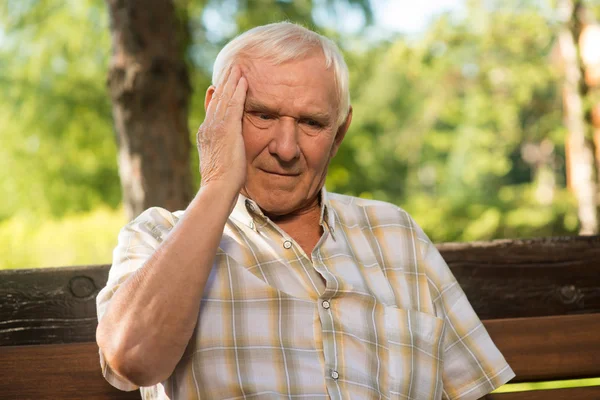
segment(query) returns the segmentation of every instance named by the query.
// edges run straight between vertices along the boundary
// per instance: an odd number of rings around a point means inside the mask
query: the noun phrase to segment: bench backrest
[[[518,376],[511,382],[523,382],[600,377],[600,266],[600,237],[576,237],[463,244],[442,244],[439,248],[492,337]],[[0,271],[0,393],[2,397],[25,399],[140,399],[139,392],[121,392],[108,385],[101,376],[95,339],[96,318],[95,297],[106,282],[109,266],[71,267]],[[487,397],[494,400],[559,399],[600,399],[600,387],[494,394]]]

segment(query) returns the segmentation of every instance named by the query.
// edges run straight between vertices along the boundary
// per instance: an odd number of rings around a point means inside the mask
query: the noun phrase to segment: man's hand
[[[212,182],[220,182],[232,187],[236,194],[242,187],[246,178],[246,164],[245,149],[242,134],[242,120],[247,89],[248,85],[238,66],[233,66],[219,88],[215,89],[209,102],[206,113],[206,117],[199,129],[197,135],[197,143],[200,160],[200,170],[203,187]]]

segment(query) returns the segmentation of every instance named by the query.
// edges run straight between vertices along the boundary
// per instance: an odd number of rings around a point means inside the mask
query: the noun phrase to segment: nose
[[[273,140],[269,144],[269,152],[284,162],[290,162],[299,157],[300,151],[298,144],[298,127],[295,118],[288,118],[284,117],[279,119]]]

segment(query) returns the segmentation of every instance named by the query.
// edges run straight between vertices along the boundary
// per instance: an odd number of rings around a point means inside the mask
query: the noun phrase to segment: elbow
[[[152,369],[134,362],[127,358],[122,358],[116,357],[111,360],[107,360],[107,362],[113,371],[120,376],[138,387],[146,387],[153,386],[168,378],[168,375],[163,377],[156,374]]]
[[[112,334],[100,323],[96,331],[96,341],[103,355],[108,368],[115,374],[133,384],[140,387],[146,387],[155,385],[165,380],[170,376],[170,372],[163,371],[165,370],[151,361],[151,355],[147,354],[137,345],[131,346],[127,344],[127,340],[119,339],[119,335]]]

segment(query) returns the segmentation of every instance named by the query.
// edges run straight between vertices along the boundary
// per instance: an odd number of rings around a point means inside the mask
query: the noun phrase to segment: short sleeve
[[[107,284],[97,295],[96,299],[98,322],[102,318],[106,311],[114,294],[118,289],[135,271],[143,266],[173,227],[177,220],[177,216],[162,208],[154,207],[145,211],[121,230],[118,236],[118,243],[113,252],[113,262],[109,272]],[[125,391],[132,391],[140,388],[117,374],[111,369],[100,349],[99,354],[102,373],[106,380],[115,388]]]
[[[512,379],[515,375],[503,356],[493,342],[446,263],[437,249],[433,244],[429,243],[425,251],[424,259],[426,263],[432,288],[432,294],[435,311],[437,316],[445,321],[443,368],[443,398],[450,400],[458,399],[462,400],[479,399]]]

